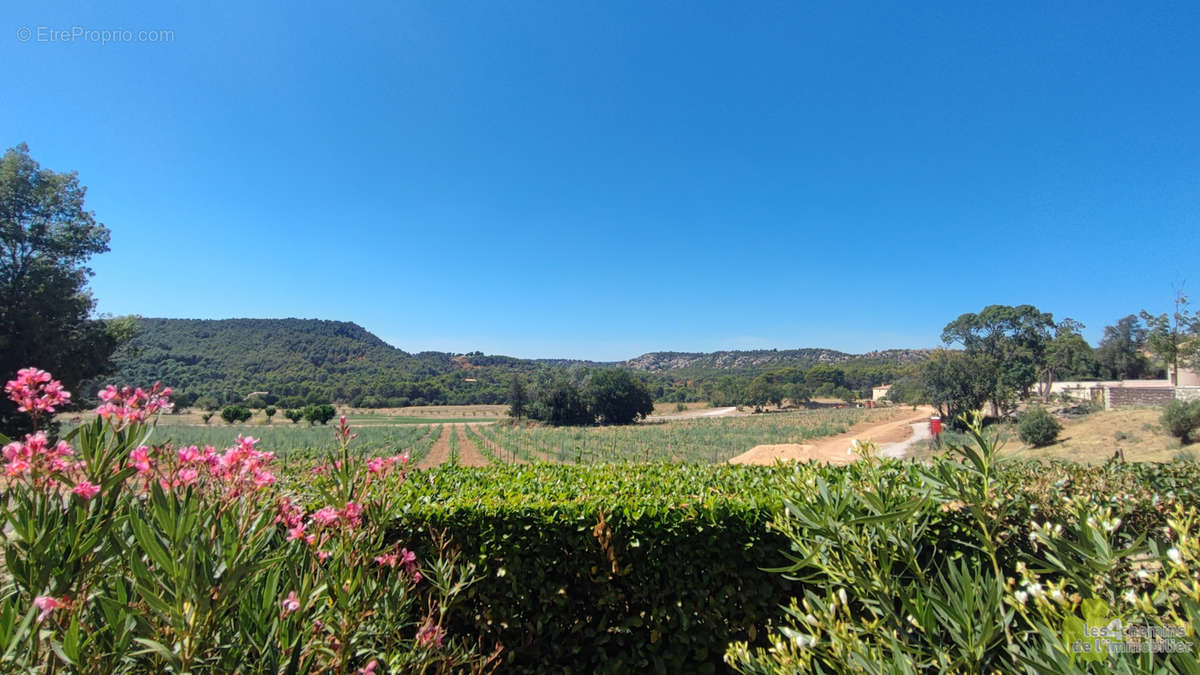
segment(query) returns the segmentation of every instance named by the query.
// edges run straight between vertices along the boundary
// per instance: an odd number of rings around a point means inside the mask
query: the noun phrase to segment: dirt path
[[[487,466],[490,462],[477,448],[470,437],[465,432],[466,424],[457,424],[453,425],[458,436],[458,461],[460,466],[476,467],[481,466]]]
[[[428,468],[439,465],[449,460],[450,450],[450,441],[451,425],[443,425],[439,438],[435,441],[427,455],[417,464],[417,468]]]
[[[728,461],[733,464],[772,464],[778,459],[804,461],[812,459],[833,463],[848,463],[858,458],[850,449],[852,440],[873,441],[882,450],[886,452],[888,447],[906,440],[914,433],[913,424],[927,420],[934,410],[926,406],[913,411],[899,411],[905,413],[890,421],[879,423],[862,423],[839,435],[816,440],[807,444],[790,444],[760,445]]]

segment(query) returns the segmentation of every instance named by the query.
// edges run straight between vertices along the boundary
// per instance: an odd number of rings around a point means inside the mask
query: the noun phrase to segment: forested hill
[[[704,395],[702,385],[726,374],[748,378],[780,368],[806,369],[823,364],[902,366],[924,357],[924,350],[897,350],[857,356],[827,349],[732,351],[709,353],[658,352],[615,363],[552,359],[522,359],[505,356],[435,352],[408,353],[390,345],[355,323],[309,319],[241,319],[207,320],[143,318],[133,342],[116,357],[117,371],[110,381],[146,385],[158,380],[176,389],[180,403],[214,405],[241,401],[254,392],[266,392],[265,399],[284,405],[333,401],[362,407],[503,402],[512,372],[524,373],[532,380],[555,372],[576,376],[583,368],[622,367],[641,372],[650,380],[656,398],[673,400],[694,399]]]
[[[928,350],[896,349],[857,355],[829,349],[807,348],[786,350],[739,350],[704,353],[664,352],[652,352],[618,364],[634,370],[650,372],[676,372],[682,374],[707,374],[717,370],[726,373],[753,373],[775,368],[788,367],[808,368],[820,364],[830,365],[852,361],[885,364],[908,364],[918,362],[928,356]]]

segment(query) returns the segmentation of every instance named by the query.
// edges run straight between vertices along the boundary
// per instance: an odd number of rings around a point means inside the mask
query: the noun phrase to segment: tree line
[[[1020,400],[1035,394],[1048,401],[1055,380],[1117,380],[1171,377],[1177,381],[1178,369],[1200,366],[1200,318],[1181,291],[1176,291],[1173,312],[1156,314],[1145,311],[1125,316],[1105,328],[1102,339],[1095,349],[1080,334],[1083,324],[1068,318],[1060,321],[1030,305],[1011,306],[991,305],[979,312],[963,314],[945,326],[941,338],[947,348],[934,351],[926,361],[893,384],[887,398],[901,403],[928,403],[936,407],[943,418],[953,420],[962,412],[990,407],[993,415],[1006,416],[1014,412]]]

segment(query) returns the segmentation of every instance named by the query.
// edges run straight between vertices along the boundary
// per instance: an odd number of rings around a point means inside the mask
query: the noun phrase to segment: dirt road
[[[834,436],[816,440],[808,444],[788,444],[760,445],[728,461],[733,464],[772,464],[778,460],[806,461],[811,459],[831,463],[849,463],[858,457],[851,449],[851,441],[873,441],[884,456],[896,456],[890,453],[898,451],[902,454],[907,447],[918,423],[927,422],[934,409],[927,407],[919,407],[915,410],[900,411],[897,418],[881,423],[864,423],[853,427],[847,432]]]

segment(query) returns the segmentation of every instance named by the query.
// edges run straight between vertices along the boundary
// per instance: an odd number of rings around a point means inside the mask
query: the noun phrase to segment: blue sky
[[[43,167],[78,170],[98,218],[112,229],[112,251],[95,259],[93,287],[103,313],[181,317],[312,317],[355,321],[405,350],[481,351],[531,357],[626,358],[648,351],[823,346],[851,351],[935,345],[945,322],[991,303],[1027,304],[1083,321],[1093,342],[1117,318],[1144,308],[1166,311],[1174,283],[1184,281],[1200,297],[1200,78],[1200,6],[1193,3],[966,3],[440,2],[240,3],[213,9],[205,3],[26,3],[6,11],[0,55],[6,65],[3,148],[25,141]],[[48,41],[50,31],[173,30],[168,42]]]

